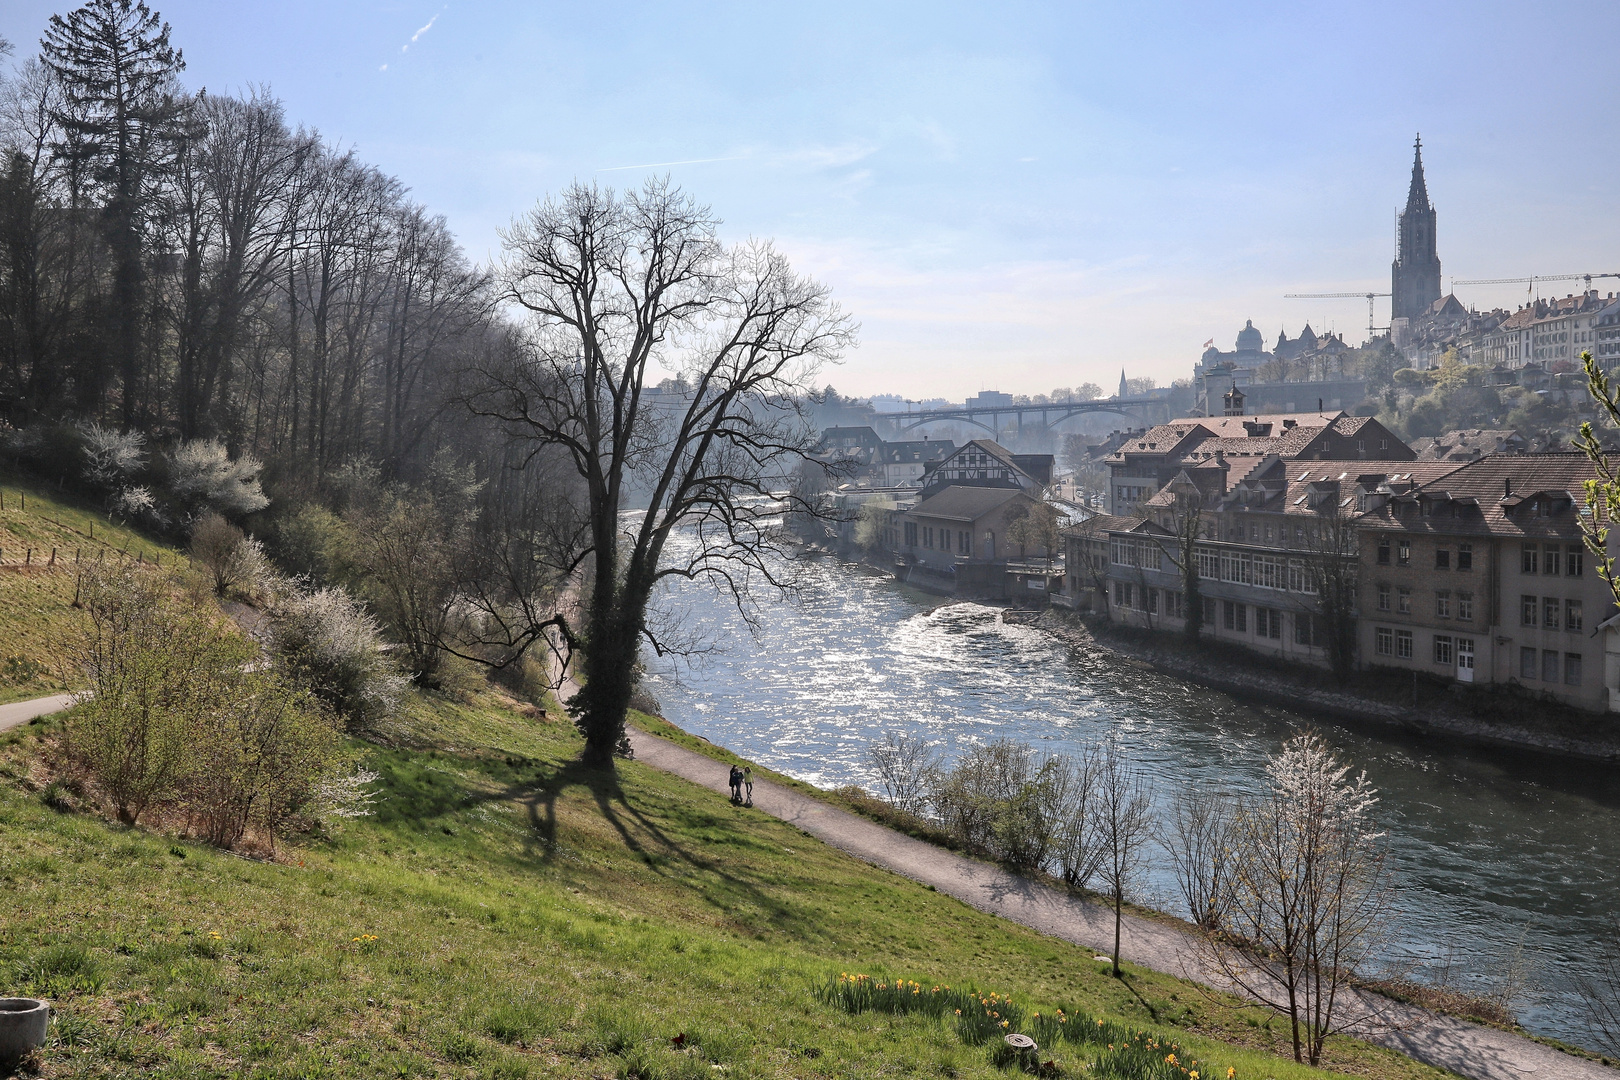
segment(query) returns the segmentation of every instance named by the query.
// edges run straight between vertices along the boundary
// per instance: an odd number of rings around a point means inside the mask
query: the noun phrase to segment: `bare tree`
[[[504,299],[529,317],[529,338],[515,364],[482,363],[466,399],[473,412],[498,419],[515,438],[566,451],[586,490],[589,535],[573,565],[587,569],[583,624],[565,619],[560,627],[570,646],[584,646],[585,685],[571,701],[589,764],[607,768],[624,740],[623,728],[641,642],[665,648],[647,622],[648,603],[661,583],[678,578],[707,581],[727,592],[747,619],[755,618],[752,596],[758,587],[789,587],[778,522],[785,507],[773,495],[814,447],[815,437],[801,409],[814,372],[849,346],[854,331],[824,288],[799,275],[767,243],[722,246],[711,213],[665,181],[653,180],[638,192],[622,194],[577,184],[515,222],[505,236]],[[660,368],[680,374],[691,391],[675,400],[650,401],[648,376]],[[647,509],[637,517],[623,516],[632,495]],[[678,528],[691,538],[672,549],[669,541]]]
[[[1099,824],[1101,797],[1099,791],[1100,757],[1095,749],[1088,748],[1075,755],[1058,758],[1051,772],[1048,791],[1053,807],[1049,815],[1054,824],[1053,853],[1059,875],[1071,888],[1085,888],[1098,873],[1104,854],[1101,829]]]
[[[1159,840],[1168,855],[1178,885],[1193,921],[1202,929],[1213,932],[1221,930],[1230,897],[1238,816],[1226,797],[1203,786],[1181,788],[1171,800],[1168,819],[1160,823]]]
[[[1119,960],[1123,905],[1126,893],[1134,884],[1146,846],[1152,835],[1151,801],[1148,786],[1141,774],[1129,765],[1116,742],[1111,738],[1101,750],[1097,767],[1098,825],[1100,836],[1100,859],[1097,871],[1111,898],[1115,914],[1112,970],[1115,977],[1120,975]]]
[[[1348,508],[1341,506],[1338,484],[1330,484],[1331,490],[1318,494],[1317,516],[1307,527],[1304,563],[1304,586],[1315,596],[1314,611],[1305,614],[1314,616],[1313,643],[1320,634],[1333,672],[1341,679],[1350,676],[1356,661],[1357,621],[1357,597],[1359,586],[1358,534]]]
[[[1349,769],[1314,732],[1291,737],[1268,763],[1269,790],[1252,804],[1240,820],[1228,907],[1227,934],[1206,935],[1211,959],[1235,990],[1290,1018],[1295,1060],[1319,1065],[1325,1040],[1338,1031],[1371,1024],[1376,1016],[1351,1000],[1347,985],[1375,947],[1388,912],[1391,889],[1386,846],[1371,817],[1378,797],[1364,774],[1348,780]]]
[[[891,804],[908,813],[920,814],[925,806],[936,766],[937,756],[926,740],[919,737],[889,732],[882,741],[876,742],[869,749],[868,756],[876,768],[887,799]]]
[[[1584,1012],[1604,1050],[1613,1055],[1620,1056],[1620,916],[1609,916],[1609,931],[1595,954],[1584,959],[1587,968],[1576,975],[1575,986],[1581,998]]]

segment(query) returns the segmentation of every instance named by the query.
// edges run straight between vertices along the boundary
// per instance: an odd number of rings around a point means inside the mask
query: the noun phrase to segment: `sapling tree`
[[[1120,976],[1119,962],[1123,904],[1127,891],[1134,885],[1153,828],[1150,795],[1146,780],[1126,759],[1117,743],[1110,739],[1100,751],[1097,767],[1097,822],[1100,851],[1097,873],[1105,886],[1114,910],[1114,944],[1112,954],[1112,972],[1116,978]]]
[[[1230,797],[1204,786],[1194,785],[1179,790],[1170,801],[1168,816],[1159,824],[1158,837],[1167,855],[1184,902],[1195,924],[1207,931],[1220,931],[1225,918],[1225,908],[1230,898],[1238,817]]]
[[[907,813],[920,814],[926,805],[928,790],[932,784],[937,764],[937,755],[926,739],[889,731],[883,740],[874,743],[867,753],[876,770],[888,801]]]
[[[1376,1007],[1350,995],[1348,987],[1360,964],[1371,956],[1386,925],[1392,889],[1386,844],[1372,817],[1378,796],[1363,772],[1355,778],[1317,733],[1305,732],[1291,737],[1267,764],[1268,790],[1249,805],[1236,827],[1235,859],[1225,906],[1226,933],[1205,935],[1210,960],[1229,985],[1245,996],[1290,1018],[1295,1060],[1319,1065],[1326,1038],[1351,1028],[1370,1029],[1378,1020]]]
[[[817,442],[804,407],[813,374],[852,343],[853,328],[824,287],[793,272],[784,257],[764,242],[723,245],[711,213],[665,180],[650,180],[641,190],[624,193],[578,184],[517,220],[503,237],[507,257],[499,275],[501,296],[529,322],[523,346],[477,362],[464,399],[475,414],[490,417],[536,452],[555,449],[573,466],[581,486],[582,541],[560,570],[578,576],[579,614],[541,619],[583,654],[584,685],[571,701],[587,764],[607,768],[624,742],[624,723],[642,642],[661,652],[668,645],[647,615],[659,585],[677,579],[708,582],[729,595],[745,618],[755,618],[755,593],[790,587],[791,564],[782,556],[780,523],[784,511],[821,512],[783,487]],[[681,392],[653,394],[661,370],[680,376]]]

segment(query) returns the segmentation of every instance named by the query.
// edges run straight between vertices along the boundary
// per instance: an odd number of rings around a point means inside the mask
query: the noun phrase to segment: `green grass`
[[[0,929],[0,980],[6,991],[51,996],[59,1009],[52,1042],[39,1066],[45,1076],[458,1077],[1000,1077],[988,1046],[963,1045],[952,1025],[926,1015],[846,1011],[819,992],[843,970],[1010,994],[1028,1013],[1061,1006],[1163,1034],[1189,1057],[1253,1078],[1319,1075],[1280,1057],[1287,1028],[1257,1011],[1228,1008],[1186,983],[1132,967],[1123,981],[1107,977],[1088,951],[1033,933],[849,857],[766,815],[632,761],[608,777],[577,767],[578,736],[556,717],[526,720],[486,693],[472,704],[419,696],[364,754],[385,780],[375,816],[283,847],[276,863],[249,861],[157,833],[117,828],[84,811],[67,811],[41,764],[56,725],[43,720],[0,738],[0,885],[9,908]],[[1415,1078],[1443,1075],[1392,1053],[1346,1040],[1332,1044],[1334,1066],[1365,1076]],[[1073,1076],[1087,1052],[1060,1044],[1055,1056]]]
[[[0,474],[0,492],[5,507],[0,512],[0,703],[47,695],[70,688],[75,679],[66,663],[67,646],[77,631],[82,613],[71,606],[75,595],[76,560],[115,559],[161,559],[165,565],[179,557],[177,553],[126,528],[111,524],[104,514],[37,486]],[[56,554],[55,566],[50,565],[53,548]]]

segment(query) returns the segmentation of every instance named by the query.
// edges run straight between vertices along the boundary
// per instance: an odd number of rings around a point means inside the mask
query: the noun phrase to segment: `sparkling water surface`
[[[1204,785],[1236,793],[1258,791],[1265,758],[1295,726],[1313,721],[1345,758],[1364,768],[1380,792],[1379,817],[1390,834],[1399,872],[1394,955],[1415,958],[1474,992],[1486,992],[1521,958],[1531,982],[1514,1007],[1530,1031],[1591,1045],[1571,981],[1574,965],[1609,933],[1620,896],[1620,781],[1613,767],[1514,749],[1466,745],[1245,703],[1094,649],[1075,649],[1032,627],[1004,625],[996,608],[921,594],[872,569],[827,559],[808,563],[797,600],[763,604],[754,636],[726,597],[699,583],[683,583],[669,599],[720,651],[690,665],[647,657],[651,688],[674,723],[783,772],[821,786],[877,785],[867,748],[890,730],[926,736],[948,761],[976,743],[1007,736],[1055,752],[1084,747],[1114,733],[1152,780],[1160,800],[1183,785]],[[1178,911],[1173,880],[1157,866],[1144,877],[1143,898]]]

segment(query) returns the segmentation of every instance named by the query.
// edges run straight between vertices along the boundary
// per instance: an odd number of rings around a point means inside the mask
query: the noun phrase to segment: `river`
[[[918,593],[869,568],[828,559],[806,563],[796,599],[763,605],[752,635],[727,598],[698,583],[683,583],[669,599],[718,651],[696,663],[676,665],[649,658],[650,686],[672,722],[782,772],[822,786],[877,786],[866,750],[888,730],[924,735],[949,759],[975,743],[1005,736],[1060,753],[1115,734],[1153,781],[1158,797],[1190,783],[1238,793],[1258,790],[1266,757],[1296,725],[1314,721],[1343,757],[1366,771],[1382,795],[1378,809],[1399,869],[1394,949],[1467,990],[1486,994],[1521,960],[1530,981],[1513,1007],[1528,1030],[1585,1045],[1593,1043],[1570,980],[1575,965],[1614,925],[1620,862],[1620,780],[1611,766],[1353,726],[1245,702],[1120,661],[1103,650],[1076,650],[1033,628],[1004,625],[996,608]],[[1166,910],[1178,910],[1173,882],[1161,867],[1145,875],[1142,898]]]

